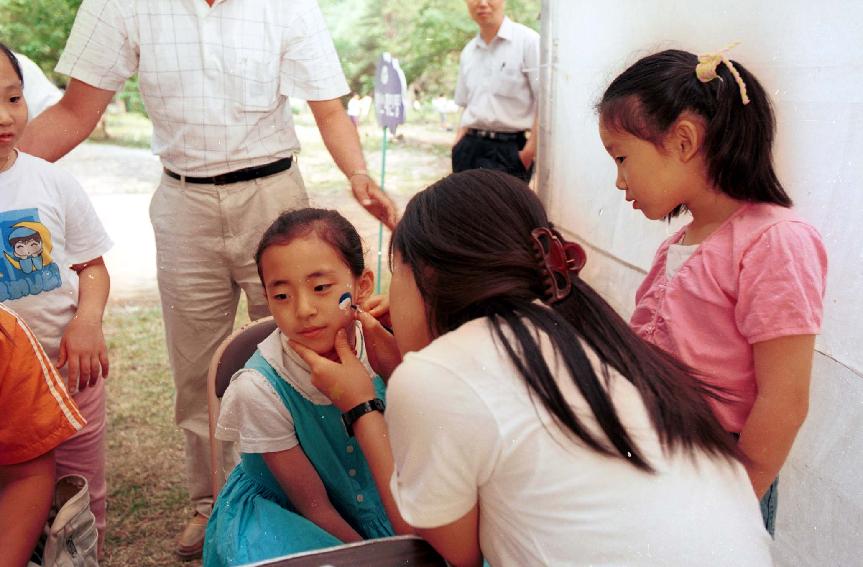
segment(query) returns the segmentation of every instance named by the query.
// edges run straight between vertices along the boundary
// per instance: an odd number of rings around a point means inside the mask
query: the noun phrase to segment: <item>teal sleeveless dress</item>
[[[214,567],[240,565],[290,554],[338,545],[342,542],[310,521],[298,514],[259,454],[242,453],[240,462],[231,473],[218,497],[207,526],[203,558],[204,567]],[[318,473],[336,510],[365,540],[390,536],[394,533],[379,496],[369,467],[356,440],[348,436],[342,423],[340,411],[334,405],[317,405],[305,398],[280,376],[257,350],[245,366],[259,372],[270,382],[292,416],[300,446]],[[384,400],[385,393],[383,381],[375,375],[374,383],[377,396]]]

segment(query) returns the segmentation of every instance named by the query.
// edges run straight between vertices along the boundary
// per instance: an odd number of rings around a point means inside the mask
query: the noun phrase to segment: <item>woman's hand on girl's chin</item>
[[[341,362],[335,362],[321,356],[312,350],[294,341],[290,341],[290,345],[309,366],[311,370],[313,385],[331,400],[343,413],[362,403],[375,398],[376,394],[370,377],[366,369],[349,346],[346,333],[342,328],[336,335],[334,348]]]
[[[356,316],[362,326],[369,363],[374,371],[383,378],[387,380],[395,369],[403,360],[393,335],[383,326],[379,320],[367,311],[359,311]]]

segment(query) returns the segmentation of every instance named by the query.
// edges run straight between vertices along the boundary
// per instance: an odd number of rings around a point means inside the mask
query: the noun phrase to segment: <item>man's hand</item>
[[[61,340],[59,358],[57,365],[58,369],[68,364],[67,374],[71,391],[82,390],[90,386],[95,386],[100,376],[107,378],[109,371],[109,364],[106,345],[103,334],[101,320],[89,320],[76,315],[66,328]]]
[[[526,170],[529,170],[535,161],[537,150],[537,142],[539,131],[539,118],[538,114],[534,117],[534,121],[531,129],[528,133],[529,135],[524,147],[518,153],[520,159]]]
[[[334,347],[340,362],[335,362],[321,356],[312,350],[294,341],[290,341],[290,345],[309,366],[311,370],[313,385],[331,400],[333,404],[343,412],[347,411],[362,403],[375,398],[376,394],[373,384],[367,370],[356,356],[348,343],[346,332],[342,328],[336,335]]]
[[[356,200],[372,215],[379,220],[391,230],[394,228],[397,220],[397,214],[395,204],[368,175],[361,173],[355,173],[350,177],[351,189]]]
[[[462,139],[466,134],[468,129],[465,127],[461,127],[457,129],[455,137],[452,146],[455,147]]]
[[[309,105],[325,145],[339,168],[348,178],[354,197],[368,212],[392,229],[395,225],[397,216],[394,204],[368,175],[356,127],[349,119],[339,98],[327,100],[307,101]]]
[[[535,151],[526,147],[518,152],[519,157],[525,169],[529,170],[535,159]]]

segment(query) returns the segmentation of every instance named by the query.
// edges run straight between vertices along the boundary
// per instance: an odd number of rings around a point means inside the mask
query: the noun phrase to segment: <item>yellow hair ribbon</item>
[[[745,83],[737,70],[725,54],[728,51],[737,46],[740,42],[736,42],[717,52],[698,55],[698,63],[696,67],[696,75],[701,82],[707,83],[719,77],[717,73],[717,68],[720,63],[724,63],[728,68],[735,79],[740,91],[742,102],[746,106],[750,101]]]

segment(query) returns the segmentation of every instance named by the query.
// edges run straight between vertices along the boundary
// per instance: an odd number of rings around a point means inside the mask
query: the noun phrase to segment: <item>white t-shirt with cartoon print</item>
[[[30,326],[52,360],[56,360],[63,332],[77,310],[79,284],[78,275],[69,267],[102,256],[111,248],[112,244],[88,197],[76,180],[62,168],[39,158],[20,152],[12,167],[0,174],[0,300],[18,313]]]

